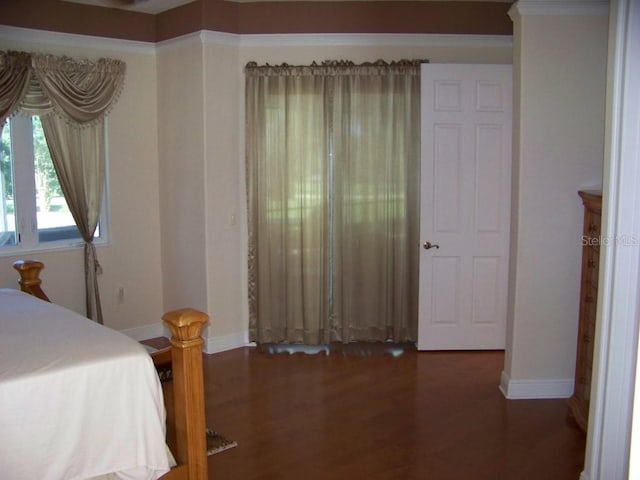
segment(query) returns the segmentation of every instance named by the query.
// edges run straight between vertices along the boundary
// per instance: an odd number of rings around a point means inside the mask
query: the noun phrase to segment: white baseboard
[[[208,354],[217,353],[237,348],[249,346],[250,344],[248,340],[248,332],[239,332],[221,336],[217,336],[205,338],[204,352]]]
[[[204,353],[210,354],[217,353],[237,348],[255,345],[248,341],[248,332],[245,331],[221,336],[208,337],[204,338]],[[168,328],[164,327],[163,322],[157,322],[159,323],[122,330],[121,332],[137,341],[160,337],[170,338],[171,334]]]
[[[501,377],[501,382],[499,388],[503,394],[508,399],[543,399],[568,398],[573,394],[574,386],[574,379],[511,379],[509,375],[503,371]]]
[[[165,333],[162,322],[159,322],[154,324],[137,327],[121,330],[121,333],[123,333],[137,341],[145,340],[147,339],[165,336]]]

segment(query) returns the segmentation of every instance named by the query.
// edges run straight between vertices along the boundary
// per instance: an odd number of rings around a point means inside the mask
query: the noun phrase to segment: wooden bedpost
[[[14,262],[13,267],[19,272],[20,276],[19,283],[22,291],[48,302],[50,301],[46,294],[41,290],[41,279],[38,277],[40,272],[45,265],[41,262],[33,260],[21,260]]]
[[[174,413],[176,428],[177,451],[174,452],[178,464],[186,464],[189,472],[188,476],[189,480],[207,480],[207,454],[202,353],[203,340],[201,336],[202,329],[208,321],[208,314],[189,308],[167,312],[163,317],[164,322],[168,325],[172,332],[171,345],[174,405]]]

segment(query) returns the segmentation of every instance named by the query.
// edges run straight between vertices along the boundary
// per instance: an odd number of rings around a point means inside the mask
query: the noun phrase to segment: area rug
[[[237,446],[237,442],[232,440],[228,439],[219,433],[211,429],[207,428],[206,430],[207,446],[207,456],[213,455],[232,448]]]

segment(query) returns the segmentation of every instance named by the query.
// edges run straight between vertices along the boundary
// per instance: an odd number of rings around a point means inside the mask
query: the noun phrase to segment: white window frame
[[[0,257],[36,252],[45,252],[77,249],[85,246],[82,238],[65,239],[40,242],[38,237],[36,199],[35,174],[35,166],[32,125],[30,116],[17,115],[10,120],[12,124],[11,135],[11,148],[13,175],[13,185],[16,234],[18,238],[16,245],[0,246]],[[94,238],[94,245],[106,245],[110,243],[110,220],[108,204],[108,148],[105,140],[105,182],[99,222],[100,236]],[[105,119],[104,135],[107,139],[107,127]],[[30,158],[31,161],[19,161],[23,158]]]

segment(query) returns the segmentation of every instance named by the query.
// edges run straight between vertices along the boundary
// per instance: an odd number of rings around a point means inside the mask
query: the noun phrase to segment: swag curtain
[[[285,342],[310,344],[361,341],[415,341],[417,332],[419,163],[420,158],[419,83],[420,61],[355,65],[349,62],[332,62],[304,67],[246,65],[247,153],[247,182],[249,233],[249,294],[251,339],[260,343]]]
[[[93,239],[100,213],[104,178],[104,118],[120,93],[124,82],[125,64],[121,60],[101,59],[95,62],[79,61],[64,57],[8,51],[0,53],[0,130],[8,117],[19,112],[40,116],[53,163],[66,201],[85,243],[84,251],[86,312],[88,317],[103,324],[97,277],[99,266]]]

